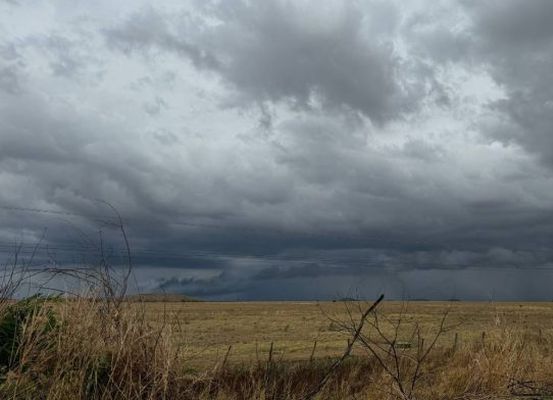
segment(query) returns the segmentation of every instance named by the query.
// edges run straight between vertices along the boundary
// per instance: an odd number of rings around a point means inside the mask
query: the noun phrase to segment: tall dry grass
[[[144,313],[139,304],[122,302],[116,305],[104,298],[88,296],[76,299],[62,299],[36,298],[27,305],[31,310],[23,320],[19,339],[16,343],[10,365],[1,374],[0,399],[46,399],[51,400],[110,399],[218,399],[222,400],[239,399],[408,399],[431,400],[523,398],[547,399],[553,392],[553,336],[525,330],[523,326],[504,325],[482,338],[461,344],[434,348],[419,367],[420,375],[413,389],[408,395],[398,389],[398,380],[408,387],[416,365],[410,357],[416,357],[417,348],[401,348],[405,356],[398,359],[398,370],[387,371],[385,365],[396,365],[391,350],[383,364],[360,343],[354,343],[355,351],[336,366],[335,358],[291,363],[282,361],[264,360],[253,365],[223,365],[201,372],[190,373],[180,348],[174,344],[170,325],[152,326],[144,318]],[[314,392],[327,377],[327,381],[320,391]],[[10,303],[4,314],[17,303]],[[371,330],[370,324],[363,329]]]
[[[167,332],[150,327],[137,310],[111,309],[106,313],[106,305],[97,299],[79,299],[68,301],[42,300],[33,305],[34,309],[24,321],[20,337],[13,351],[16,359],[5,372],[0,391],[0,399],[154,399],[177,398],[179,365],[178,350],[172,346]]]

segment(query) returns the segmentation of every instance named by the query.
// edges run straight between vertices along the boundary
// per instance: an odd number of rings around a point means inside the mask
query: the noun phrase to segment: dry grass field
[[[213,366],[225,356],[230,346],[232,347],[228,356],[228,364],[250,364],[267,358],[272,342],[274,357],[279,360],[293,361],[310,359],[316,341],[315,358],[336,357],[344,351],[349,335],[341,331],[335,320],[344,321],[348,319],[347,307],[358,313],[356,307],[367,305],[363,302],[352,302],[348,304],[341,302],[149,302],[144,304],[147,320],[172,325],[175,338],[185,349],[184,357],[190,366],[201,368]],[[440,336],[437,347],[453,347],[457,334],[457,346],[481,341],[482,336],[498,334],[507,326],[513,329],[523,329],[531,333],[544,336],[553,334],[553,302],[520,303],[506,302],[446,302],[416,301],[408,302],[384,301],[380,307],[380,313],[390,318],[397,318],[403,312],[404,318],[400,340],[407,341],[414,323],[418,323],[426,335],[430,335],[437,329],[443,315],[447,311],[446,326],[452,328]]]
[[[517,399],[552,400],[553,390],[553,303],[387,302],[376,303],[352,302],[225,302],[125,301],[98,295],[67,300],[36,297],[16,302],[4,298],[0,303],[0,399],[13,400],[213,400],[478,400]]]

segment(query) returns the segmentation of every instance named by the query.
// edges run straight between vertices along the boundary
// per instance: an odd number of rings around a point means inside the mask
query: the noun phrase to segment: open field
[[[172,326],[176,340],[185,347],[185,357],[188,364],[199,368],[212,366],[223,358],[227,351],[232,346],[228,359],[229,364],[247,364],[266,359],[272,342],[274,357],[279,360],[309,360],[316,340],[315,358],[336,357],[344,351],[348,337],[333,320],[348,321],[347,305],[352,309],[354,317],[360,316],[356,308],[366,306],[363,302],[353,302],[348,305],[342,302],[201,302],[194,303],[178,302],[144,303],[147,321],[163,322]],[[440,336],[437,346],[442,347],[454,346],[456,333],[459,346],[481,340],[482,336],[498,334],[507,327],[515,329],[519,328],[539,336],[553,335],[553,303],[545,302],[533,303],[481,302],[440,302],[418,301],[405,303],[385,301],[380,307],[380,314],[396,320],[402,311],[404,321],[400,339],[407,340],[414,323],[418,323],[426,336],[431,335],[437,329],[444,312],[449,312],[445,324],[452,329]]]
[[[552,400],[553,390],[553,303],[388,302],[376,303],[351,302],[260,302],[236,303],[124,301],[100,296],[69,299],[35,297],[16,302],[10,300],[0,301],[0,399],[23,400],[196,400],[359,400],[480,400],[517,399]]]

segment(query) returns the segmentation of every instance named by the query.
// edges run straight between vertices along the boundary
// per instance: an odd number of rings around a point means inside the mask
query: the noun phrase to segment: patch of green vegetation
[[[102,393],[108,385],[111,372],[112,372],[112,357],[110,353],[106,353],[96,358],[89,366],[87,372],[87,378],[85,381],[85,388],[86,398],[91,398],[94,393]]]
[[[25,326],[32,320],[40,316],[40,324],[39,331],[44,334],[41,338],[37,338],[38,346],[42,346],[47,347],[46,334],[55,328],[57,324],[53,310],[44,305],[55,298],[36,295],[9,305],[0,316],[0,374],[3,375],[11,369],[20,364],[20,346],[22,342]]]

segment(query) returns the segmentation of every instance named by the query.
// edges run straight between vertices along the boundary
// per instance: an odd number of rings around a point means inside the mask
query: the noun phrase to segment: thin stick
[[[220,369],[224,369],[225,366],[227,361],[232,348],[232,344],[231,346],[230,344],[225,355],[222,363]]]
[[[341,357],[337,360],[330,366],[328,370],[315,389],[309,393],[303,398],[306,400],[310,400],[322,390],[332,375],[335,371],[351,353],[354,345],[359,338],[364,325],[365,321],[368,316],[379,304],[383,300],[384,296],[383,293],[362,315],[358,325],[352,338]]]

